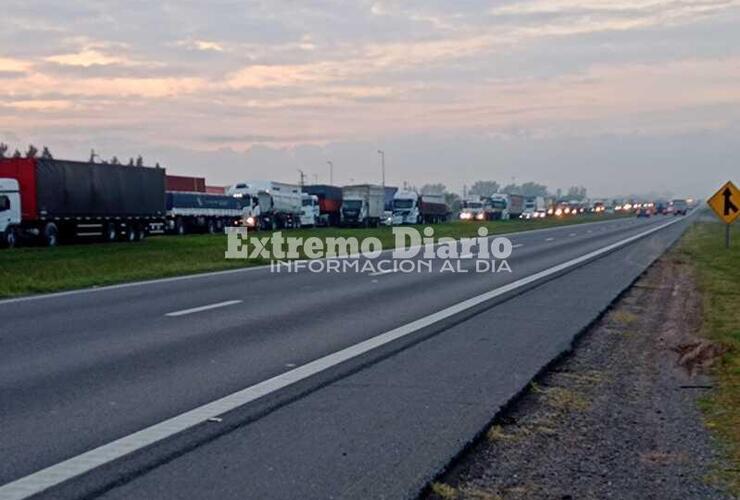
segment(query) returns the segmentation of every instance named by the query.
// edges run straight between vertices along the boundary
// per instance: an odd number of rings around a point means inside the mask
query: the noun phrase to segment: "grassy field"
[[[140,243],[96,244],[71,245],[54,248],[22,248],[0,250],[0,298],[104,285],[266,264],[264,259],[225,260],[226,240],[225,235],[189,235],[185,236],[161,236],[151,237]],[[585,215],[572,218],[523,221],[496,221],[484,223],[467,223],[457,222],[435,225],[435,237],[460,237],[477,235],[478,226],[485,225],[491,234],[514,232],[566,224],[576,224],[616,217],[605,215]],[[358,238],[376,236],[382,241],[384,248],[392,248],[394,242],[390,227],[373,229],[341,229],[331,228],[295,230],[289,231],[290,236],[306,237],[313,236],[327,237],[354,236]],[[258,237],[268,233],[256,233]]]
[[[714,370],[715,390],[702,403],[708,427],[718,435],[731,461],[730,470],[721,471],[722,481],[728,483],[733,493],[740,498],[740,234],[737,223],[733,229],[734,242],[729,250],[724,248],[724,224],[707,222],[694,225],[684,238],[678,250],[694,263],[703,297],[703,334],[708,338],[725,346],[728,351]]]

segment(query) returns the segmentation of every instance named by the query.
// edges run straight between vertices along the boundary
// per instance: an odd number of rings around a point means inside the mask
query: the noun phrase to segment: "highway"
[[[512,234],[511,273],[271,273],[269,268],[258,268],[0,302],[0,456],[0,498],[24,498],[35,492],[49,498],[105,497],[110,498],[411,498],[482,430],[500,408],[517,395],[542,368],[569,348],[573,340],[689,226],[686,218],[654,217],[647,219],[622,219]]]

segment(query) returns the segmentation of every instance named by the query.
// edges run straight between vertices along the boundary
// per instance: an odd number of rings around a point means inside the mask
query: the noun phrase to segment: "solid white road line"
[[[525,245],[520,243],[518,244],[514,244],[513,243],[512,248],[519,248],[524,246]]]
[[[243,300],[232,300],[193,308],[189,309],[172,312],[165,314],[165,316],[172,317],[177,317],[191,314],[205,311],[229,306],[241,303]]]
[[[42,492],[52,487],[160,441],[287,387],[448,318],[505,294],[575,267],[656,232],[685,219],[681,218],[659,226],[531,275],[459,303],[354,345],[330,354],[224,397],[121,438],[11,482],[0,487],[0,500],[21,500]]]

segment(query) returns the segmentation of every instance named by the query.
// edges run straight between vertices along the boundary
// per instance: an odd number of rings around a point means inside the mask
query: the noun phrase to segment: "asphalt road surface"
[[[0,486],[0,498],[101,496],[115,498],[411,498],[477,435],[501,408],[547,364],[570,347],[572,340],[680,236],[689,223],[685,218],[654,217],[649,219],[624,219],[513,234],[509,273],[475,273],[473,261],[460,261],[468,273],[274,273],[262,268],[0,302]]]

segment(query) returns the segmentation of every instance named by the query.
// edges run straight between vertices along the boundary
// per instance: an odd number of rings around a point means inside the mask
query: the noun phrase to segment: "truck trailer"
[[[339,226],[341,221],[342,189],[337,186],[318,184],[308,185],[302,187],[303,192],[307,194],[317,196],[319,204],[319,225],[328,226]]]
[[[194,232],[206,232],[212,234],[223,231],[225,227],[233,226],[242,217],[242,200],[230,196],[197,192],[167,191],[166,196],[167,220],[166,230],[170,233],[182,235]]]
[[[375,227],[379,226],[384,210],[385,195],[383,186],[364,184],[360,185],[346,186],[342,188],[341,225],[346,226],[354,226]]]
[[[205,178],[199,177],[172,175],[166,175],[165,182],[165,187],[166,191],[196,192],[207,193]]]
[[[165,169],[159,168],[91,163],[42,158],[0,158],[0,234],[5,245],[14,245],[19,242],[37,240],[48,246],[55,246],[62,240],[77,237],[110,241],[123,240],[134,241],[142,239],[150,230],[163,227],[166,214],[165,197]]]
[[[447,221],[450,211],[443,194],[419,194],[414,191],[404,190],[396,192],[393,202],[393,225],[410,224],[431,224]]]
[[[501,193],[496,193],[490,197],[491,214],[491,218],[495,220],[506,220],[518,218],[524,213],[524,197],[520,195]]]
[[[233,185],[226,190],[227,195],[243,199],[244,207],[243,219],[244,225],[258,229],[267,229],[296,228],[301,226],[302,204],[302,192],[300,186],[296,185],[272,181],[248,181]]]

